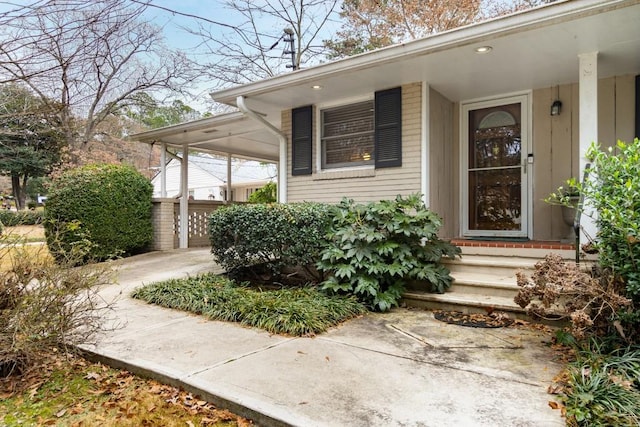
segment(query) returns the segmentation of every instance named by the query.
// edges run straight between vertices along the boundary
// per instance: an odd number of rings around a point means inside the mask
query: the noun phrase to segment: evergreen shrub
[[[0,210],[0,221],[6,226],[29,225],[33,225],[42,223],[43,216],[43,212],[40,210],[26,210],[22,211]]]
[[[93,164],[68,171],[54,181],[50,190],[45,208],[45,232],[50,252],[58,259],[62,258],[81,242],[83,248],[88,248],[87,259],[102,260],[139,253],[145,250],[152,240],[153,233],[152,222],[152,185],[149,180],[130,166],[103,164]]]
[[[308,203],[298,204],[248,204],[227,206],[214,211],[210,217],[209,232],[214,258],[229,274],[243,274],[247,269],[260,270],[266,275],[267,279],[274,278],[282,279],[285,274],[297,277],[302,281],[321,281],[323,276],[314,268],[321,250],[330,221],[328,205]]]

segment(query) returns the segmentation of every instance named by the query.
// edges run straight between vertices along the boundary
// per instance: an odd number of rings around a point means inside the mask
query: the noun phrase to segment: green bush
[[[53,182],[45,208],[45,232],[49,249],[58,260],[72,250],[79,242],[83,243],[82,247],[90,247],[86,257],[101,260],[138,253],[144,250],[152,240],[151,202],[152,188],[150,181],[131,167],[127,166],[102,164],[85,166],[67,172]]]
[[[266,273],[273,278],[281,279],[284,274],[290,275],[294,268],[297,277],[304,281],[308,280],[317,281],[323,279],[314,266],[324,241],[324,236],[330,222],[328,205],[305,203],[300,204],[270,204],[232,205],[215,210],[210,217],[209,232],[214,258],[228,273],[234,274],[250,268],[264,268]]]
[[[321,260],[317,265],[320,270],[332,274],[322,285],[325,290],[355,294],[359,299],[373,309],[385,311],[396,305],[409,281],[415,280],[429,282],[432,291],[442,293],[450,286],[452,279],[448,271],[440,262],[442,256],[455,257],[461,249],[439,239],[436,234],[441,225],[440,218],[424,206],[419,195],[413,195],[405,198],[398,196],[395,201],[387,200],[358,206],[352,201],[345,200],[338,206],[333,219],[333,226],[329,236],[329,246],[322,251]]]
[[[249,197],[248,201],[251,203],[273,203],[277,201],[277,186],[275,182],[270,182],[266,184],[266,185],[252,193]]]
[[[22,211],[0,210],[0,221],[6,226],[29,225],[33,225],[42,223],[43,217],[43,212],[37,210],[33,211],[29,210]]]
[[[626,331],[639,331],[640,313],[636,309],[640,303],[640,140],[636,138],[631,145],[618,140],[616,147],[603,150],[596,144],[592,144],[585,155],[591,162],[588,179],[582,183],[574,179],[568,180],[568,185],[575,188],[586,199],[586,205],[583,209],[583,215],[591,216],[595,219],[598,231],[594,244],[598,251],[600,266],[623,285],[623,295],[631,299],[634,304],[618,312],[611,320],[615,326],[619,321]],[[557,193],[551,195],[550,201],[565,204],[571,203],[560,189]],[[626,335],[628,342],[639,339],[640,332],[635,332],[634,336]]]

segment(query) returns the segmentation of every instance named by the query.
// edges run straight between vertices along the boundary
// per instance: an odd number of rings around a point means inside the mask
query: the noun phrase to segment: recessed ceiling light
[[[489,52],[493,49],[492,48],[491,46],[480,46],[482,47],[475,48],[475,52],[479,54],[484,54]]]
[[[310,87],[314,90],[321,90],[322,88],[322,86],[320,85],[314,85]]]

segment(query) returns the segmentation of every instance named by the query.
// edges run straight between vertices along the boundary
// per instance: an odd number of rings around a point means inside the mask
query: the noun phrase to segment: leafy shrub
[[[201,314],[213,319],[238,322],[263,329],[273,333],[282,333],[297,336],[308,336],[323,332],[330,327],[366,312],[366,308],[351,298],[328,296],[317,289],[309,287],[263,291],[240,286],[229,280],[212,274],[206,274],[201,276],[184,279],[176,279],[150,284],[136,290],[131,296],[151,303]]]
[[[321,276],[315,269],[314,265],[324,241],[324,236],[330,222],[328,205],[303,203],[301,204],[273,204],[233,205],[221,208],[213,212],[210,218],[209,230],[214,258],[229,274],[241,274],[250,269],[257,271],[260,266],[264,268],[265,280],[284,280],[284,274],[289,275],[289,280],[297,276],[302,282],[310,280],[321,280]]]
[[[43,222],[43,212],[39,210],[26,210],[20,211],[0,210],[0,221],[6,226],[28,225],[32,225],[39,224]]]
[[[619,320],[614,320],[618,312],[632,305],[632,301],[621,295],[621,288],[611,275],[597,271],[587,272],[572,262],[565,262],[558,254],[550,254],[535,265],[535,270],[530,279],[523,272],[517,272],[517,283],[520,288],[514,300],[519,305],[527,310],[527,314],[535,318],[550,320],[569,320],[571,324],[571,333],[577,340],[583,340],[592,334],[605,336],[620,333],[627,339],[633,336],[633,326]]]
[[[599,230],[594,242],[599,254],[599,262],[602,267],[609,269],[624,281],[628,296],[640,303],[640,141],[636,138],[631,145],[618,140],[615,149],[611,148],[604,151],[596,144],[592,144],[585,155],[592,162],[588,179],[584,182],[579,182],[575,179],[568,180],[568,185],[575,188],[588,202],[582,213],[594,217]],[[550,200],[564,204],[569,203],[560,191],[551,195]]]
[[[598,231],[594,245],[598,252],[598,261],[603,270],[607,271],[623,284],[623,295],[633,300],[633,305],[625,307],[617,313],[615,319],[630,325],[635,325],[635,330],[640,330],[640,313],[637,309],[640,303],[640,140],[636,138],[630,145],[619,140],[616,147],[603,150],[596,144],[592,144],[585,156],[592,162],[588,179],[584,182],[579,182],[575,179],[568,180],[568,185],[582,194],[587,202],[582,214],[595,218]],[[560,190],[556,193],[551,195],[550,200],[565,204],[570,203]]]
[[[98,286],[112,282],[112,272],[106,264],[69,268],[78,262],[68,257],[65,262],[55,263],[43,246],[26,245],[22,242],[0,238],[0,377],[23,372],[27,368],[50,355],[51,347],[63,347],[70,351],[77,345],[89,342],[103,327],[103,315],[112,305],[97,295]]]
[[[252,193],[249,197],[248,201],[251,203],[273,203],[277,201],[277,184],[274,182],[270,182],[266,184],[266,185]]]
[[[448,270],[439,262],[443,256],[454,257],[460,253],[460,249],[439,239],[436,234],[441,225],[441,218],[424,206],[418,194],[404,198],[400,195],[393,201],[387,200],[360,206],[349,200],[343,200],[337,208],[333,218],[332,230],[329,234],[329,246],[322,251],[321,258],[317,265],[320,270],[332,274],[323,284],[323,289],[333,292],[354,294],[362,301],[373,309],[385,311],[396,305],[402,294],[408,280],[428,281],[432,291],[442,293],[450,286],[452,279]]]
[[[591,177],[585,182],[580,190],[591,203],[597,212],[597,224],[599,228],[597,243],[600,264],[605,268],[609,268],[623,279],[629,296],[640,303],[640,141],[636,138],[631,145],[619,141],[615,152],[610,149],[605,152],[593,144],[587,152],[587,157],[594,163]]]
[[[50,190],[45,210],[45,231],[49,248],[52,254],[58,259],[62,257],[80,242],[90,241],[92,245],[82,245],[90,249],[86,256],[99,260],[108,259],[117,256],[134,254],[143,251],[151,241],[153,233],[151,217],[152,201],[152,186],[150,181],[131,167],[118,165],[90,165],[69,171],[54,181]]]

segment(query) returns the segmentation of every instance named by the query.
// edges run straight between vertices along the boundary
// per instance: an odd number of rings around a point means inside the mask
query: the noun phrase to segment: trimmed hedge
[[[81,242],[86,250],[85,260],[90,259],[101,260],[143,252],[152,240],[152,185],[149,180],[130,166],[103,164],[96,164],[70,170],[54,181],[45,206],[45,230],[49,250],[59,259],[72,251]]]
[[[296,268],[297,276],[303,280],[322,281],[322,275],[316,270],[314,265],[325,242],[325,235],[331,222],[329,205],[307,203],[299,204],[271,204],[231,205],[214,211],[210,217],[209,232],[214,258],[227,272],[233,274],[247,268],[264,267],[265,273],[277,278],[290,273]]]
[[[42,223],[43,217],[43,211],[40,210],[36,211],[27,210],[23,211],[0,210],[0,222],[5,226],[29,225],[33,225]]]

